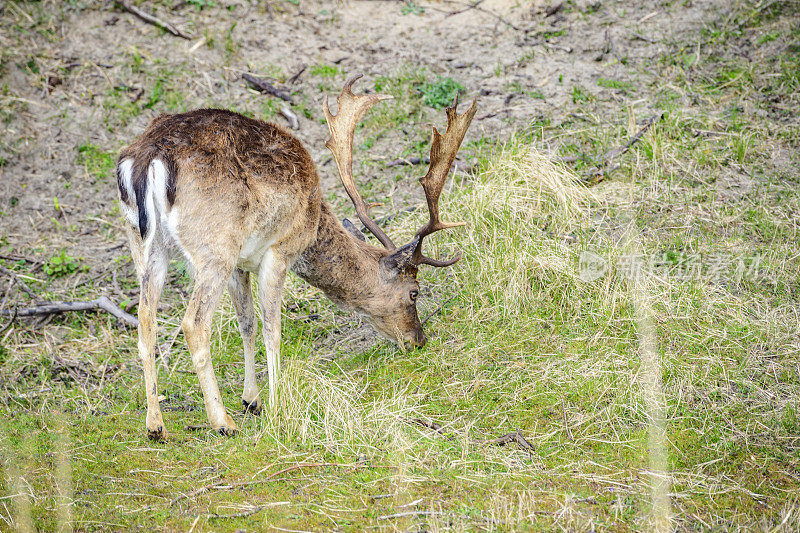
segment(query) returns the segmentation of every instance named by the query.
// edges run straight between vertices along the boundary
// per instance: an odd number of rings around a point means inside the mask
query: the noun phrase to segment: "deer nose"
[[[416,347],[421,348],[425,345],[427,340],[425,336],[424,332],[420,327],[415,333],[414,343]]]

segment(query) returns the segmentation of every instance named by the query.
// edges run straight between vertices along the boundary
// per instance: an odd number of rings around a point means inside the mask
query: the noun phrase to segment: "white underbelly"
[[[247,240],[241,250],[237,263],[237,267],[252,272],[258,272],[265,255],[274,243],[274,239],[268,238],[260,234],[253,234]]]

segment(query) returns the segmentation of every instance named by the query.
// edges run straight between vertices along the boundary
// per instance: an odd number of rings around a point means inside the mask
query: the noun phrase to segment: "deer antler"
[[[332,153],[336,161],[339,174],[346,191],[354,205],[358,217],[367,229],[389,250],[395,250],[396,247],[392,241],[368,215],[369,206],[361,197],[355,185],[352,173],[353,159],[353,138],[355,129],[358,123],[367,111],[380,101],[386,99],[391,99],[392,95],[378,95],[372,94],[355,95],[352,91],[352,86],[362,75],[356,75],[347,81],[337,99],[338,108],[335,116],[329,110],[327,95],[324,101],[323,108],[326,115],[331,136],[326,145]]]
[[[437,231],[464,225],[464,222],[445,222],[440,219],[439,212],[439,199],[449,172],[467,130],[477,110],[477,99],[474,99],[467,111],[461,115],[457,114],[458,94],[452,106],[446,109],[448,124],[444,134],[440,134],[434,126],[433,130],[428,173],[419,180],[424,190],[430,214],[429,222],[418,230],[414,237],[419,239],[412,259],[412,265],[426,264],[437,267],[445,267],[453,264],[461,258],[461,252],[454,258],[447,260],[436,260],[423,255],[422,250],[423,238]]]

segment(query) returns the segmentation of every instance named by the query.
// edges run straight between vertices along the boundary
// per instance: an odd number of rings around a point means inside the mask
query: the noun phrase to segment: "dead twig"
[[[638,39],[648,43],[655,43],[656,41],[645,36],[640,33],[636,32],[633,32],[632,35],[635,39]]]
[[[535,452],[532,444],[523,436],[519,430],[516,431],[502,436],[496,439],[484,441],[487,444],[498,446],[503,446],[506,444],[513,442],[518,444],[522,448],[531,453]]]
[[[103,310],[114,316],[124,324],[131,327],[138,327],[138,319],[122,310],[118,305],[105,296],[102,296],[94,300],[88,301],[62,302],[51,302],[38,306],[20,309],[16,311],[18,316],[23,317],[29,316],[48,315],[65,312],[76,311],[80,311]],[[4,315],[11,315],[9,311],[6,310],[1,313]]]
[[[409,158],[402,158],[390,161],[384,166],[387,168],[393,168],[391,167],[410,165],[429,164],[431,160],[427,157],[411,157]]]
[[[293,103],[291,96],[280,90],[264,79],[256,77],[248,73],[242,74],[242,78],[253,86],[262,93],[270,94],[290,103]]]
[[[483,13],[490,15],[496,19],[517,31],[521,31],[521,28],[515,25],[500,15],[492,11],[478,5],[480,2],[470,4],[470,3],[461,2],[456,0],[451,0],[451,3],[463,5],[468,9],[474,9]],[[447,14],[451,13],[450,11],[446,11],[442,9],[426,5],[426,8],[430,8],[432,10]]]
[[[253,485],[266,483],[273,480],[282,474],[299,469],[310,468],[332,467],[353,468],[357,469],[362,468],[372,468],[395,469],[397,467],[386,465],[375,465],[352,463],[348,464],[338,463],[301,463],[282,469],[262,479],[230,483],[222,481],[203,486],[188,493],[182,494],[171,501],[170,506],[184,499],[193,498],[210,490],[229,489]]]
[[[413,419],[409,419],[408,422],[412,424],[418,425],[431,430],[447,438],[447,440],[454,440],[453,436],[446,433],[443,428],[442,425],[434,421],[429,421],[418,418]]]
[[[622,155],[628,151],[632,145],[639,141],[651,126],[657,121],[663,118],[664,113],[660,112],[648,119],[640,130],[627,142],[613,149],[608,151],[598,158],[595,166],[588,169],[582,174],[587,176],[605,173],[603,168],[612,160]]]
[[[427,323],[430,319],[441,311],[444,307],[446,305],[450,302],[456,297],[454,295],[443,302],[422,321],[423,325]]]
[[[4,335],[12,326],[17,317],[19,311],[15,308],[13,312],[12,316],[8,323],[1,329],[0,330],[0,336]]]
[[[463,13],[470,10],[475,8],[485,1],[486,0],[477,0],[477,1],[464,8],[459,10],[453,11],[444,16],[446,17],[445,18]]]
[[[291,503],[288,501],[283,501],[279,502],[274,502],[264,505],[254,506],[249,510],[238,513],[227,515],[221,515],[214,513],[208,517],[213,520],[222,519],[226,519],[245,518],[256,514],[265,508],[274,507],[282,505],[287,505]]]
[[[604,36],[605,38],[605,53],[611,53],[618,62],[623,63],[622,59],[618,55],[612,39],[608,28],[606,28]]]
[[[391,168],[399,166],[411,166],[431,163],[429,157],[411,157],[409,158],[402,158],[390,161],[391,162],[386,163],[385,168]],[[474,169],[474,166],[464,162],[456,160],[453,163],[451,168],[454,170],[469,173]]]
[[[1,265],[0,266],[0,271],[10,277],[12,281],[14,281],[20,289],[33,299],[35,299],[39,296],[31,289],[17,276],[15,272]]]
[[[518,428],[515,432],[509,433],[495,439],[481,440],[468,437],[469,441],[475,444],[498,446],[503,446],[512,442],[516,443],[531,455],[535,450],[534,446],[524,437]],[[450,440],[454,440],[455,437],[445,432],[443,426],[437,422],[417,418],[408,420],[409,423],[430,429]]]
[[[521,31],[521,28],[515,25],[503,17],[496,13],[492,11],[473,4],[472,8],[484,13],[488,14],[517,31]]]
[[[186,39],[190,39],[190,36],[180,30],[173,25],[145,12],[133,5],[127,0],[118,0],[118,3],[127,11],[133,14],[148,23],[157,26],[174,35]]]
[[[418,511],[408,511],[386,515],[379,516],[378,519],[381,520],[413,516],[429,516],[442,515],[446,514],[445,512],[417,510]]]
[[[281,105],[280,112],[283,117],[286,118],[290,125],[291,129],[295,130],[299,129],[299,121],[297,116],[286,104]]]
[[[34,265],[34,269],[41,266],[42,262],[37,260],[28,258],[20,255],[14,254],[0,254],[0,259],[11,261],[23,261]]]
[[[307,65],[303,64],[298,72],[292,76],[287,80],[287,84],[292,85],[297,82],[300,77],[305,71],[307,67]]]

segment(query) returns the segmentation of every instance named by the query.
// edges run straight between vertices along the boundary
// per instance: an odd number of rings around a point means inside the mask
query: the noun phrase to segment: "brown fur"
[[[333,301],[363,313],[386,338],[421,345],[426,342],[411,294],[417,292],[416,270],[392,271],[389,251],[358,240],[344,228],[321,197],[318,175],[309,154],[297,140],[280,127],[222,110],[204,109],[182,114],[158,116],[137,141],[121,151],[118,175],[121,202],[139,215],[139,224],[128,235],[142,286],[140,305],[140,355],[145,365],[148,400],[148,433],[156,439],[165,435],[157,401],[149,401],[157,392],[154,375],[155,310],[164,277],[160,270],[168,245],[176,245],[193,265],[196,283],[182,324],[203,391],[209,417],[214,427],[225,434],[235,431],[235,425],[222,406],[209,358],[210,320],[226,285],[232,293],[245,342],[246,386],[249,380],[247,358],[251,357],[252,303],[245,301],[249,288],[249,273],[236,264],[247,241],[256,234],[270,243],[276,279],[260,283],[265,343],[278,352],[280,291],[288,268],[325,292]],[[180,215],[173,231],[165,230],[157,212],[148,212],[147,195],[154,182],[149,178],[153,159],[165,163],[167,211]],[[261,409],[257,389],[243,395],[244,405],[251,410]],[[126,188],[121,163],[132,159],[131,181],[133,195]],[[146,248],[147,239],[152,233],[149,257]]]

